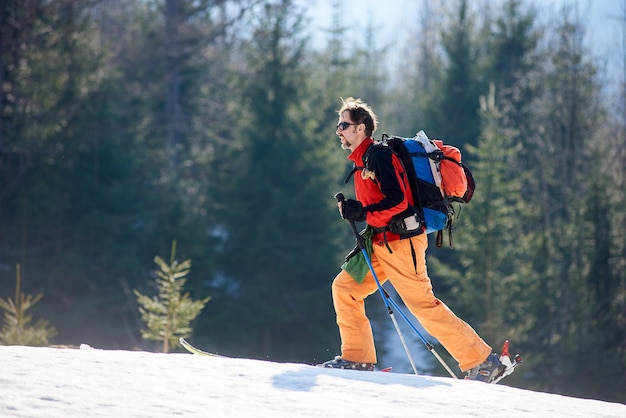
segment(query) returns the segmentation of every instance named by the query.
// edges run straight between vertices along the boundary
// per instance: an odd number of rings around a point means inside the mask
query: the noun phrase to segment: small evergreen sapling
[[[202,310],[211,297],[200,300],[192,300],[189,293],[182,293],[186,280],[186,276],[190,273],[191,260],[186,260],[180,263],[175,259],[176,241],[173,241],[170,261],[168,265],[160,256],[155,256],[154,262],[159,266],[159,270],[155,270],[158,295],[153,297],[145,296],[136,289],[134,292],[140,305],[139,312],[148,329],[141,329],[142,338],[163,341],[163,352],[168,353],[171,347],[175,347],[179,345],[178,341],[180,337],[188,337],[191,332],[190,323]]]
[[[40,318],[35,324],[29,325],[33,317],[25,312],[36,304],[43,296],[41,293],[34,297],[20,292],[21,281],[20,264],[16,264],[16,286],[15,299],[7,298],[7,300],[0,298],[0,306],[5,312],[4,319],[4,323],[0,332],[0,344],[8,345],[47,346],[49,339],[57,334],[55,327],[49,327],[49,322]]]

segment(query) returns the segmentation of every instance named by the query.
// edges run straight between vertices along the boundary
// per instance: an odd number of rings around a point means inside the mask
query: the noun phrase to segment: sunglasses
[[[339,123],[338,123],[336,127],[337,130],[341,131],[345,130],[348,126],[359,125],[359,123],[351,123],[344,121]]]

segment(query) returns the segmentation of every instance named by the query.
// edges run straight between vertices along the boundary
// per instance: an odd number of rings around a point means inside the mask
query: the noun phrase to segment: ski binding
[[[505,367],[505,368],[498,373],[489,383],[492,384],[496,384],[508,375],[512,374],[517,366],[522,363],[522,357],[518,354],[515,355],[511,361],[509,350],[509,342],[510,341],[506,340],[503,346],[500,358],[500,360]]]

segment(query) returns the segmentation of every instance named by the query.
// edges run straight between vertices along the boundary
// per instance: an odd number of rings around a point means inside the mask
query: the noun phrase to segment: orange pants
[[[388,242],[393,254],[383,245],[374,244],[371,263],[381,284],[389,280],[413,315],[418,319],[427,332],[439,341],[459,364],[459,368],[463,371],[473,368],[483,362],[491,352],[491,347],[482,340],[470,325],[459,318],[441,301],[434,296],[426,268],[425,252],[428,244],[426,233],[412,238]],[[342,270],[335,279],[332,286],[333,301],[341,338],[341,356],[347,361],[377,363],[376,353],[371,326],[365,312],[364,298],[379,290],[371,272],[366,275],[363,283],[359,284],[347,273]],[[413,260],[413,251],[415,255],[415,264]]]

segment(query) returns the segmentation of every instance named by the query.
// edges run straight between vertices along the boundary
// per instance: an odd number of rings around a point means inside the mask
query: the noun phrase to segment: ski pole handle
[[[356,240],[358,247],[362,250],[366,249],[364,238],[359,234],[354,221],[349,221],[352,230]],[[337,199],[338,203],[344,202],[345,198],[345,197],[342,192],[337,192],[334,197]]]

